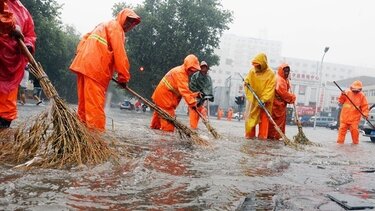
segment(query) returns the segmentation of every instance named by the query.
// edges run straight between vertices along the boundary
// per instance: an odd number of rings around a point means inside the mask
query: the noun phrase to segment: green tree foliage
[[[127,39],[127,48],[128,56],[132,66],[131,71],[132,77],[129,86],[133,88],[146,97],[150,97],[154,89],[162,78],[170,69],[183,63],[183,59],[189,54],[195,54],[201,60],[207,61],[209,65],[214,65],[218,64],[219,60],[218,56],[214,54],[214,50],[219,44],[219,40],[224,30],[228,29],[228,25],[232,20],[232,12],[223,9],[220,0],[145,0],[143,4],[133,8],[142,19],[141,23],[126,35]],[[113,8],[113,14],[117,14],[122,9],[128,6],[124,3],[116,3]],[[140,66],[144,67],[144,71],[139,71]]]
[[[79,40],[79,34],[74,27],[63,25],[60,19],[62,5],[58,4],[56,0],[20,0],[29,11],[33,18],[35,26],[35,30],[37,35],[36,50],[35,54],[36,60],[41,63],[48,76],[57,90],[61,97],[66,99],[70,102],[77,102],[76,91],[75,75],[70,72],[68,68],[75,53],[76,46]]]

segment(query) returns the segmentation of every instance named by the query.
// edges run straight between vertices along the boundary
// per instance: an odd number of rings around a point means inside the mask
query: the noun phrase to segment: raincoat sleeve
[[[205,85],[204,90],[204,94],[207,95],[213,95],[212,80],[210,76],[207,76],[207,83]]]
[[[274,74],[272,72],[271,74],[266,82],[265,88],[262,93],[262,97],[260,97],[261,101],[264,103],[268,102],[272,100],[273,100],[275,92],[276,82],[276,78]]]
[[[114,27],[112,26],[110,30],[110,34],[109,36],[111,45],[113,52],[114,62],[114,66],[116,70],[118,73],[118,80],[120,83],[123,82],[128,82],[130,79],[130,75],[129,71],[130,67],[129,61],[126,53],[124,45],[125,45],[125,35],[121,27]]]
[[[283,100],[288,103],[294,103],[296,96],[294,94],[290,93],[288,89],[288,85],[286,81],[284,80],[278,80],[278,83],[276,85],[276,92],[282,99]]]
[[[4,1],[0,1],[0,34],[7,34],[11,32],[11,31],[15,29],[15,21],[12,13],[8,10],[7,5]]]
[[[340,104],[344,104],[347,98],[346,97],[344,94],[344,93],[341,92],[341,93],[338,99],[338,103]],[[344,92],[347,94],[348,94],[348,91]]]
[[[251,86],[250,80],[251,76],[250,75],[250,71],[246,76],[244,80],[244,89],[246,97],[249,101],[251,101],[253,96],[252,92],[249,90],[246,84],[250,84]]]
[[[196,98],[197,97],[199,92],[195,92],[195,93],[190,90],[188,86],[189,80],[188,82],[188,77],[178,77],[178,80],[176,80],[177,84],[176,83],[178,91],[185,100],[187,104],[191,107],[194,106],[196,106],[197,103]]]
[[[191,76],[189,84],[189,89],[194,92],[197,92],[201,90],[198,84],[197,78],[198,74],[196,73],[195,73]]]

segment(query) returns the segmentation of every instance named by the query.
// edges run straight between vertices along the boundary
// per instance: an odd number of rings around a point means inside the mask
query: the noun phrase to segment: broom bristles
[[[27,161],[36,157],[41,157],[41,161],[34,164],[43,167],[56,167],[61,168],[84,164],[98,164],[107,160],[111,157],[117,157],[117,155],[107,144],[99,133],[86,127],[78,118],[75,112],[71,110],[59,96],[55,88],[48,78],[40,64],[36,67],[31,64],[30,72],[36,76],[45,94],[50,101],[51,105],[49,111],[43,112],[35,118],[31,124],[26,122],[19,125],[14,135],[15,143],[9,149],[12,154],[17,156],[11,156],[7,159],[8,163],[12,161],[17,163]],[[4,153],[1,149],[0,158],[10,153]]]

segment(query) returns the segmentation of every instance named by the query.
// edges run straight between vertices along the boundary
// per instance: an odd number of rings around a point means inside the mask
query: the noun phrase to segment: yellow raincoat
[[[259,69],[254,67],[250,69],[248,74],[245,79],[245,83],[250,84],[253,89],[260,100],[264,103],[267,110],[271,113],[272,111],[272,105],[274,97],[275,91],[276,81],[276,77],[274,71],[268,66],[267,62],[267,58],[264,53],[260,53],[253,59],[252,64],[255,65],[260,65]],[[245,85],[245,89],[246,99],[249,101],[246,103],[245,124],[245,138],[255,138],[255,127],[259,122],[259,130],[258,139],[267,139],[268,131],[268,125],[269,123],[266,114],[259,105],[256,99],[250,90]]]

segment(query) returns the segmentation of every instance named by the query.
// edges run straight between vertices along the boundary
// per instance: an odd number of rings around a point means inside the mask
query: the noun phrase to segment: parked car
[[[239,112],[237,112],[233,114],[232,118],[237,119],[239,122],[242,118],[243,120],[243,114]]]
[[[327,127],[331,129],[332,130],[340,128],[339,127],[339,123],[338,125],[339,121],[335,121],[330,123],[329,123]]]
[[[366,120],[363,126],[363,135],[370,138],[372,142],[375,142],[375,128],[373,128]],[[369,113],[369,117],[368,120],[369,120],[371,124],[375,126],[375,107],[373,106],[371,106],[371,109]]]
[[[332,117],[317,117],[317,119],[314,115],[313,117],[310,118],[307,124],[307,126],[314,126],[314,125],[315,117],[316,119],[316,126],[324,127],[328,127],[329,124],[334,122],[336,120]]]
[[[129,100],[125,100],[120,104],[120,108],[121,110],[123,109],[130,110],[134,110],[134,106]]]

